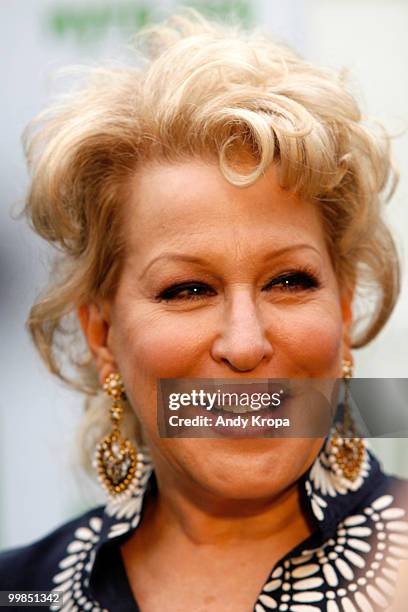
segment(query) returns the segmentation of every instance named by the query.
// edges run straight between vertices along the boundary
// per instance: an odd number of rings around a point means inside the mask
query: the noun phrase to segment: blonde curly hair
[[[95,437],[107,429],[107,410],[102,410],[98,377],[76,318],[76,308],[82,303],[114,294],[120,274],[125,242],[121,213],[130,179],[138,165],[150,160],[176,161],[193,157],[217,157],[223,176],[234,185],[241,186],[255,182],[272,162],[277,165],[281,186],[317,202],[325,228],[328,246],[339,282],[365,294],[364,318],[356,317],[352,347],[362,347],[377,335],[391,314],[399,292],[399,264],[395,245],[383,218],[383,205],[395,187],[397,176],[391,165],[388,134],[365,121],[353,96],[347,90],[344,75],[309,63],[283,44],[274,42],[257,31],[245,32],[236,27],[211,23],[191,10],[144,30],[137,37],[139,60],[135,64],[88,68],[78,88],[67,94],[33,120],[24,134],[25,149],[32,179],[24,211],[36,232],[58,249],[48,286],[29,311],[28,327],[37,348],[51,372],[85,392],[88,398],[83,437],[83,449],[93,448]],[[234,162],[243,152],[251,154],[252,166],[244,175]],[[128,427],[139,442],[143,439],[135,416],[130,412]],[[73,377],[62,370],[68,356],[76,371]]]

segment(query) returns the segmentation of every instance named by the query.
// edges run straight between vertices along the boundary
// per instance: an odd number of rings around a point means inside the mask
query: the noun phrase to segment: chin
[[[179,466],[184,463],[184,470],[189,473],[193,480],[214,496],[225,499],[258,500],[264,498],[269,500],[292,486],[311,464],[321,444],[314,439],[287,438],[273,439],[260,438],[256,439],[223,439],[191,440],[184,447],[183,457],[179,458]]]

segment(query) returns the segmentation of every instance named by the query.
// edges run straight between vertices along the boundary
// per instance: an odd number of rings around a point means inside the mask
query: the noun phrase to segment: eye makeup
[[[263,291],[303,292],[315,290],[321,288],[321,282],[315,272],[306,266],[297,266],[276,275],[266,283],[262,290]],[[171,284],[155,296],[155,300],[160,302],[179,301],[195,301],[204,299],[217,295],[217,291],[209,283],[194,279],[190,279],[182,282]]]

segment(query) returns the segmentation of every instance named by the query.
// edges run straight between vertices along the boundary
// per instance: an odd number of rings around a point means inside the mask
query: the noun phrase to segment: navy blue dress
[[[254,611],[325,612],[369,612],[387,609],[391,602],[400,561],[408,557],[408,519],[407,515],[408,481],[385,475],[371,452],[367,451],[357,479],[352,482],[331,471],[327,441],[313,464],[299,481],[301,500],[314,528],[312,535],[288,553],[274,565],[254,604]],[[64,591],[63,606],[51,606],[50,610],[132,612],[139,610],[128,582],[119,546],[134,532],[143,517],[144,502],[148,496],[157,494],[156,478],[151,465],[147,465],[139,487],[127,501],[116,501],[92,510],[65,524],[45,537],[27,546],[0,553],[0,590],[49,590]]]

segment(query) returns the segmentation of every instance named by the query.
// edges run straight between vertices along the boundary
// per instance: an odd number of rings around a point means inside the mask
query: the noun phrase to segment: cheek
[[[184,316],[158,312],[150,304],[122,304],[116,311],[112,347],[117,364],[122,376],[130,403],[142,424],[147,438],[153,446],[157,435],[156,410],[151,408],[156,406],[157,387],[155,382],[159,378],[183,378],[201,376],[196,365],[202,361],[203,352],[202,347],[204,339],[197,330],[209,328],[197,326],[197,319],[193,316]]]
[[[197,317],[198,311],[187,313],[168,313],[159,310],[155,304],[134,300],[117,300],[113,312],[112,349],[132,404],[138,412],[146,407],[155,405],[156,397],[156,378],[180,378],[200,376],[198,364],[202,362],[204,344],[208,336],[208,325],[202,325],[202,317]]]
[[[123,321],[120,337],[120,352],[127,355],[127,361],[131,362],[136,371],[143,372],[144,376],[155,378],[176,377],[181,377],[190,371],[192,364],[196,363],[201,351],[203,335],[197,328],[197,321],[192,317],[169,317],[162,313],[155,316],[140,316],[136,314],[127,321]]]
[[[293,375],[298,375],[329,377],[337,377],[338,375],[342,344],[343,326],[341,311],[337,302],[333,300],[310,304],[288,310],[275,321],[275,325],[280,325],[281,335],[281,342],[277,344],[277,350],[280,348],[288,361],[288,365],[293,371]]]

